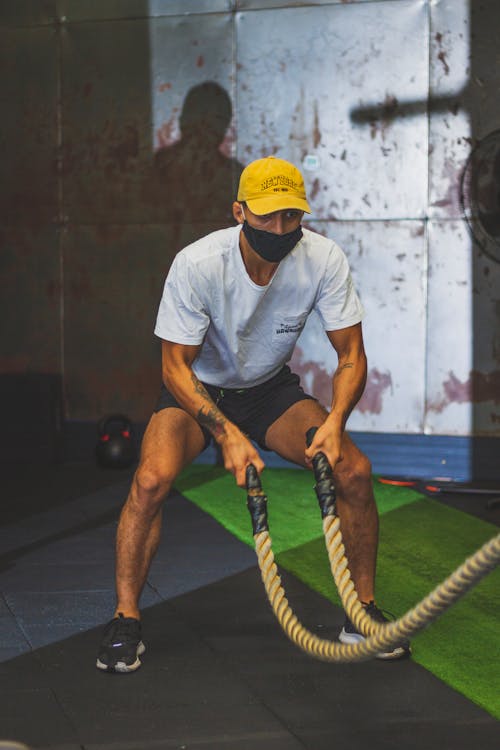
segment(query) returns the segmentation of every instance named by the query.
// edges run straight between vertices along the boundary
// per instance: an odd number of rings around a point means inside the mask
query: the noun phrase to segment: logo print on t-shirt
[[[279,323],[275,330],[275,334],[286,334],[295,333],[300,331],[302,327],[302,322],[298,321],[291,324],[285,322]]]

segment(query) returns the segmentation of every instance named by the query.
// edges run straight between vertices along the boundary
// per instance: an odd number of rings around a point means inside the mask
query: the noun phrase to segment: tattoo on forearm
[[[225,433],[225,428],[226,420],[223,415],[213,402],[203,384],[199,380],[193,373],[192,380],[196,393],[200,395],[207,403],[207,409],[200,408],[197,415],[197,420],[200,424],[208,429],[215,438]]]
[[[339,368],[339,372],[343,370],[353,368],[354,366],[355,365],[351,362],[348,362],[344,364]]]
[[[221,412],[214,406],[205,413],[201,408],[198,412],[197,419],[200,424],[205,427],[216,437],[225,434],[225,425],[226,421]]]
[[[203,385],[199,380],[193,372],[191,379],[196,392],[197,393],[203,396],[205,399],[209,400],[210,398],[208,393]]]

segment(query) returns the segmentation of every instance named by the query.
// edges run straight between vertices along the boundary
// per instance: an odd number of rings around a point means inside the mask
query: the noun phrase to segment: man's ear
[[[233,214],[234,219],[240,224],[244,224],[243,223],[245,219],[242,204],[239,202],[235,201],[232,206]]]

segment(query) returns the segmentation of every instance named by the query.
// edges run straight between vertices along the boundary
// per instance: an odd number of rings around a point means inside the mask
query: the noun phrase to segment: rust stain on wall
[[[375,139],[379,131],[383,141],[385,141],[388,129],[397,117],[399,104],[397,97],[388,93],[380,107],[380,113],[377,112],[377,114],[369,119],[371,140]]]
[[[376,368],[372,368],[368,374],[367,381],[363,395],[355,408],[363,413],[381,414],[382,410],[384,393],[388,390],[392,390],[392,378],[390,372],[381,372]]]
[[[310,193],[310,199],[313,201],[319,192],[321,187],[320,182],[318,178],[317,178],[313,181]]]
[[[449,75],[450,69],[446,59],[446,54],[443,50],[438,53],[438,59],[442,62],[444,69],[446,75]]]
[[[316,363],[310,360],[305,360],[303,352],[300,347],[296,347],[290,362],[291,369],[301,377],[302,386],[318,399],[326,407],[330,406],[332,398],[332,382],[333,372],[329,373]],[[384,373],[373,367],[368,374],[366,387],[362,397],[355,408],[363,413],[381,414],[382,410],[384,393],[388,390],[392,390],[392,378],[389,372]]]
[[[450,69],[446,56],[446,52],[443,48],[443,36],[440,32],[435,35],[435,40],[437,44],[439,49],[437,57],[442,64],[444,71],[445,75],[449,75]]]
[[[314,361],[304,359],[304,353],[300,347],[296,347],[290,362],[291,369],[301,378],[302,384],[306,391],[313,395],[326,407],[330,406],[332,398],[332,374],[328,373]]]
[[[318,104],[316,100],[314,103],[314,116],[313,139],[313,145],[316,149],[321,142],[321,134],[319,120]]]
[[[418,226],[419,227],[413,228],[411,229],[410,236],[413,238],[424,236],[425,232],[425,229],[423,223]],[[402,259],[407,255],[403,253],[402,257],[398,255],[398,259]]]
[[[479,371],[472,370],[467,380],[462,381],[451,371],[448,377],[443,383],[443,390],[444,394],[442,398],[428,404],[429,410],[440,413],[449,405],[453,403],[478,403],[492,401],[496,404],[500,403],[500,370],[495,371],[488,373],[483,373]]]
[[[459,189],[462,173],[462,169],[455,164],[452,159],[447,158],[444,162],[441,176],[443,181],[447,181],[448,184],[445,195],[440,199],[433,202],[431,206],[453,209],[455,212],[461,210],[460,203]]]

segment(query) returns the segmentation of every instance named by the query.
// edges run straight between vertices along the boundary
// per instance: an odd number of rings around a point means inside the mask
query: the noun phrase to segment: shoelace
[[[392,613],[386,610],[379,609],[372,599],[369,603],[361,601],[362,606],[363,606],[368,614],[375,620],[379,622],[384,623],[388,622],[388,618],[393,621],[396,620],[396,616]],[[401,642],[401,647],[406,648],[409,643],[405,638]]]
[[[125,618],[121,612],[120,615],[109,622],[106,628],[106,635],[110,637],[111,633],[113,641],[120,640],[125,636],[130,635],[130,624],[137,622],[131,618]]]
[[[364,607],[366,611],[372,618],[381,622],[386,622],[388,618],[394,620],[396,619],[393,613],[389,612],[389,611],[378,608],[373,599],[372,601],[366,602],[361,601],[362,606]]]

